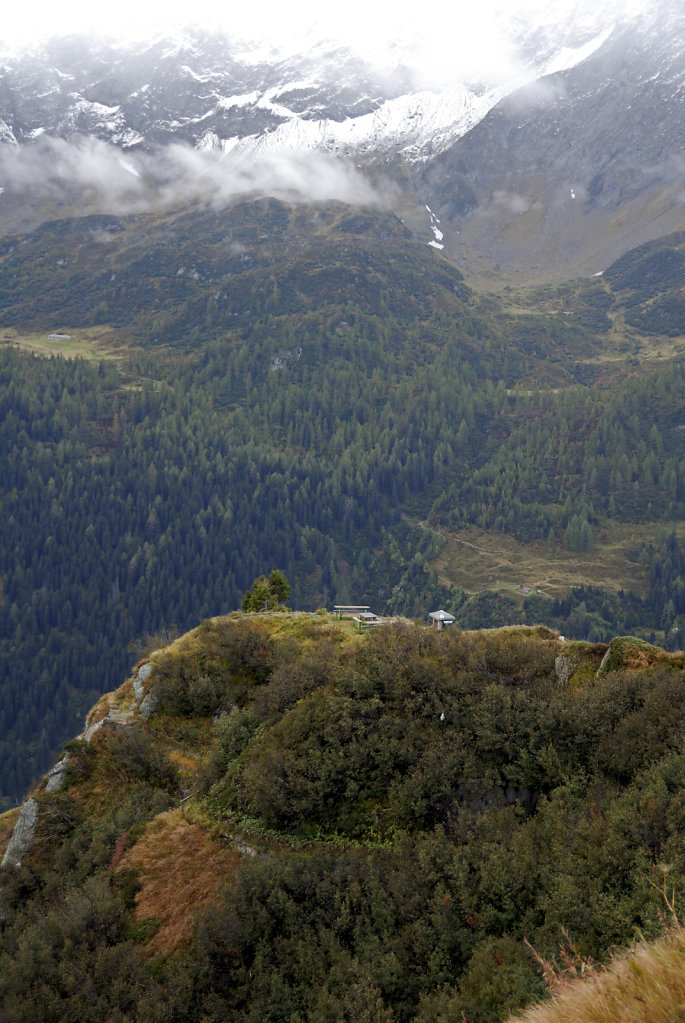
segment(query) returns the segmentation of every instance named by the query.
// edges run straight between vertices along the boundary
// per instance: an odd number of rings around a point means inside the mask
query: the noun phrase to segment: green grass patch
[[[550,549],[542,544],[522,544],[512,536],[491,531],[487,532],[473,527],[445,536],[442,549],[432,564],[442,583],[460,586],[469,593],[493,590],[523,599],[533,593],[553,598],[576,586],[593,586],[615,591],[626,589],[645,595],[649,578],[635,559],[635,552],[643,544],[653,541],[654,525],[610,522],[595,530],[594,550],[586,553],[569,552],[559,548]],[[680,537],[685,533],[683,524],[669,523],[666,528],[675,528]]]
[[[8,344],[47,357],[59,357],[67,359],[81,358],[90,361],[99,361],[103,359],[117,360],[121,358],[122,352],[116,331],[108,325],[99,325],[87,328],[61,329],[38,331],[22,331],[11,327],[5,328],[0,327],[0,344]]]

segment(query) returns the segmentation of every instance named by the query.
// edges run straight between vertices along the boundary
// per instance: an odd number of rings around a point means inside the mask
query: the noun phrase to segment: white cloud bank
[[[180,144],[172,144],[151,153],[127,153],[124,160],[116,147],[89,137],[68,141],[43,137],[36,143],[18,148],[0,149],[0,207],[5,196],[60,201],[76,200],[93,210],[123,215],[196,203],[221,206],[252,192],[292,201],[336,200],[363,205],[378,201],[376,194],[359,172],[346,162],[316,153],[285,152],[259,157],[230,154],[203,153]]]
[[[7,4],[0,25],[0,45],[36,42],[53,35],[86,34],[138,42],[155,34],[172,34],[189,24],[245,41],[245,52],[286,53],[310,49],[316,40],[333,40],[346,45],[377,67],[409,66],[423,82],[478,81],[494,84],[514,76],[523,64],[521,48],[533,33],[560,32],[569,39],[597,34],[617,20],[629,17],[648,7],[651,0],[480,0],[476,2],[433,0],[401,5],[394,0],[349,0],[345,5],[323,4],[318,0],[263,0],[255,4],[228,4],[221,0],[146,0],[118,0],[117,5],[98,5],[89,0],[36,0],[31,4]]]

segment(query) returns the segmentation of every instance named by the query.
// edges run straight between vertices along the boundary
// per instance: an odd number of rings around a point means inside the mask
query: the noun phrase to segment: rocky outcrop
[[[88,726],[85,730],[79,737],[89,744],[93,736],[103,725],[105,718]]]
[[[143,719],[148,719],[153,716],[157,709],[159,701],[157,692],[151,688],[143,698],[139,706],[139,714]]]
[[[86,742],[90,742],[95,733],[104,727],[109,728],[121,727],[134,723],[136,708],[140,717],[149,718],[155,711],[159,702],[156,692],[150,687],[146,693],[144,687],[153,670],[153,664],[148,661],[140,666],[133,679],[134,700],[128,710],[110,710],[103,718],[88,725],[79,738]],[[33,845],[38,814],[38,802],[33,798],[29,798],[23,803],[14,829],[1,864],[1,868],[18,869]],[[68,751],[46,774],[45,791],[49,793],[58,793],[61,789],[67,774],[70,757]]]
[[[133,680],[134,693],[136,701],[140,703],[143,699],[145,695],[144,684],[147,680],[152,672],[153,667],[152,663],[148,661],[140,666]]]
[[[22,806],[14,829],[1,864],[2,868],[9,869],[18,869],[22,864],[24,858],[33,846],[38,815],[38,802],[33,798],[29,798]]]
[[[60,791],[63,785],[66,776],[68,763],[70,758],[69,753],[65,753],[61,760],[51,768],[48,773],[45,787],[46,791],[54,793]]]
[[[141,717],[148,720],[155,712],[159,702],[157,693],[151,686],[146,693],[143,687],[153,671],[153,664],[149,661],[140,666],[134,678],[133,683],[135,700],[138,705],[138,712]]]
[[[555,660],[555,671],[557,680],[560,686],[566,685],[570,680],[579,664],[579,658],[566,655],[558,655]]]
[[[254,858],[259,856],[259,850],[251,846],[232,834],[222,834],[222,837],[242,856]]]
[[[133,678],[133,686],[134,698],[127,710],[110,708],[104,717],[97,721],[90,723],[79,737],[85,741],[90,742],[94,734],[103,727],[112,727],[129,725],[135,722],[137,709],[139,717],[147,719],[153,715],[157,708],[159,700],[155,691],[151,687],[145,692],[144,685],[152,673],[154,666],[152,662],[148,661],[139,667]]]

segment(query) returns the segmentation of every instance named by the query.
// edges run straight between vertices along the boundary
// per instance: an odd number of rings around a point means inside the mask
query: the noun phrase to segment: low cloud
[[[76,202],[91,210],[121,214],[136,213],[197,203],[219,207],[227,205],[237,198],[254,193],[296,202],[335,200],[364,205],[378,202],[378,196],[361,174],[347,162],[318,153],[296,151],[258,154],[242,152],[199,152],[187,146],[173,144],[152,152],[126,152],[125,158],[116,146],[88,137],[70,141],[54,138],[43,138],[32,144],[0,150],[0,187],[9,195],[24,199]]]
[[[515,215],[522,215],[531,210],[539,207],[539,202],[535,202],[518,193],[498,190],[494,192],[492,197],[495,204],[499,207],[503,208],[508,212]]]
[[[423,0],[422,4],[370,3],[366,0],[349,0],[344,6],[299,0],[284,5],[280,0],[261,0],[260,4],[228,5],[217,0],[178,0],[120,1],[115,5],[98,5],[85,0],[65,0],[57,5],[41,2],[39,18],[33,4],[5,4],[0,42],[31,46],[51,36],[97,36],[138,43],[163,35],[179,33],[189,22],[213,34],[225,34],[236,44],[238,53],[283,59],[292,54],[313,52],[315,46],[325,41],[347,46],[377,69],[402,66],[414,73],[422,87],[458,81],[494,87],[524,72],[531,52],[549,47],[550,59],[560,47],[577,45],[579,37],[586,40],[620,20],[635,17],[654,6],[652,0],[482,0],[475,4],[446,4],[440,0]]]

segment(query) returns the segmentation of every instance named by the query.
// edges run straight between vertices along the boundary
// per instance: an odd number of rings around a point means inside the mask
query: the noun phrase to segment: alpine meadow
[[[517,61],[495,82],[469,77],[429,81],[404,59],[389,71],[340,41],[270,54],[198,28],[132,45],[69,35],[0,56],[0,854],[0,1020],[450,1023],[625,1021],[676,1023],[685,998],[683,967],[685,611],[685,16],[670,0],[652,8],[516,27]]]

